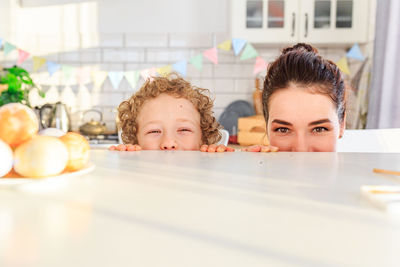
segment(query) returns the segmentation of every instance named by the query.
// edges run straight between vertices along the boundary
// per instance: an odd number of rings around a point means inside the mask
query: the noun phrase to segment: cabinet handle
[[[308,35],[308,13],[305,13],[305,33],[304,37],[307,37]]]
[[[294,37],[295,33],[295,21],[296,15],[293,11],[292,16],[292,30],[291,37]]]

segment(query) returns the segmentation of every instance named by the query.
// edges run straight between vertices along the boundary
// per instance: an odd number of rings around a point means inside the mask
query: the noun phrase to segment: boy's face
[[[202,134],[200,126],[200,115],[191,102],[183,98],[177,98],[166,94],[162,94],[157,97],[149,100],[144,103],[137,118],[138,126],[138,130],[137,134],[138,142],[142,149],[147,150],[199,150],[201,145]]]

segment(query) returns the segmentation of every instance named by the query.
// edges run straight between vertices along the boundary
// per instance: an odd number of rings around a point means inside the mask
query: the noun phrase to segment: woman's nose
[[[172,138],[168,137],[164,137],[161,143],[160,148],[162,150],[177,150],[178,148],[177,142]]]
[[[306,139],[304,136],[298,135],[295,139],[292,145],[292,151],[295,152],[308,152],[308,147]]]

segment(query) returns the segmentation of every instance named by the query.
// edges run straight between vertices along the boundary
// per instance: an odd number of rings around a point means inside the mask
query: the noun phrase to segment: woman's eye
[[[329,130],[325,127],[317,127],[313,129],[313,132],[321,133],[322,132],[327,131]]]
[[[280,127],[278,129],[277,127],[274,131],[276,132],[283,133],[288,133],[289,131],[289,129],[285,127]]]

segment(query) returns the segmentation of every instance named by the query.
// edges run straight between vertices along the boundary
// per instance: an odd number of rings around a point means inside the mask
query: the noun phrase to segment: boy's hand
[[[109,150],[127,151],[140,151],[142,150],[140,146],[138,145],[126,144],[128,145],[120,144],[116,146],[113,145],[109,147]]]
[[[217,152],[234,152],[235,150],[234,148],[223,146],[225,145],[219,145],[214,144],[210,145],[203,145],[200,147],[200,151],[203,152],[212,152],[210,153]]]
[[[279,150],[278,147],[272,146],[256,145],[252,145],[254,146],[247,147],[242,149],[241,151],[250,152],[277,152]]]

